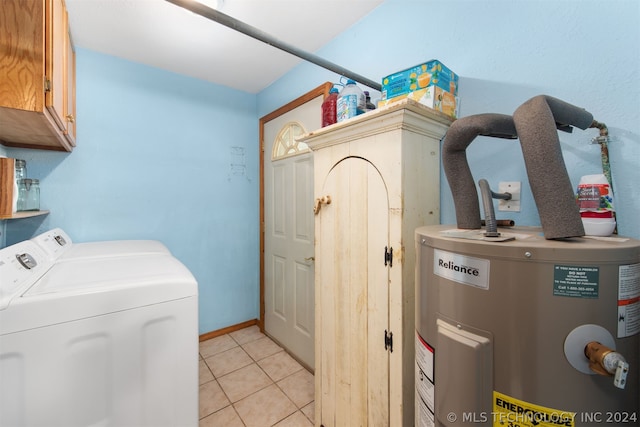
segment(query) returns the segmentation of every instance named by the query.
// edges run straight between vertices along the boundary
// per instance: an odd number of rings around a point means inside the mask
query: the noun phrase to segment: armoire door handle
[[[322,204],[331,204],[331,197],[328,195],[321,198],[316,198],[314,209],[314,214],[318,214],[321,208]]]

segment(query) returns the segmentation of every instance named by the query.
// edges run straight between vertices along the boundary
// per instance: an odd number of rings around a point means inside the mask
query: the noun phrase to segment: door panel
[[[279,316],[282,321],[286,321],[286,293],[284,285],[285,281],[286,263],[286,258],[277,256],[272,256],[273,264],[273,273],[272,282],[274,283],[273,292],[272,310],[273,314]]]
[[[305,145],[298,145],[295,139],[297,134],[312,131],[321,127],[321,104],[324,98],[324,92],[319,92],[314,97],[307,100],[302,104],[265,122],[263,126],[264,156],[263,164],[264,208],[264,330],[302,363],[313,370],[314,366],[315,306],[314,273],[313,159],[313,155]]]
[[[299,158],[294,162],[295,188],[293,195],[295,199],[294,222],[294,244],[292,250],[294,254],[303,254],[307,256],[296,257],[294,283],[293,326],[295,330],[295,336],[308,337],[312,342],[300,345],[312,344],[303,350],[311,356],[310,361],[313,361],[314,313],[314,252],[314,237],[313,196],[313,159],[311,154]]]
[[[386,187],[380,174],[372,164],[361,158],[352,157],[343,160],[332,169],[326,179],[322,194],[331,196],[331,204],[323,206],[319,213],[319,235],[315,238],[322,239],[321,250],[317,255],[318,268],[322,271],[321,311],[317,319],[321,324],[322,366],[321,391],[322,395],[321,422],[325,426],[358,425],[375,425],[374,420],[389,419],[388,389],[389,379],[389,356],[384,347],[384,333],[388,328],[388,296],[389,274],[384,262],[384,249],[389,240],[389,206]]]
[[[295,296],[295,307],[306,307],[313,306],[314,298],[314,277],[313,268],[308,264],[296,263]],[[314,336],[314,310],[296,310],[295,313],[294,327],[298,334],[305,336]]]
[[[313,199],[312,195],[313,181],[312,155],[308,153],[294,158],[289,158],[277,161],[278,165],[273,168],[273,180],[269,179],[265,172],[265,220],[265,331],[301,361],[312,368],[314,362],[313,351],[313,323],[298,320],[311,319],[314,311],[313,284],[314,273],[312,260],[314,256],[313,237]],[[297,169],[306,173],[296,173]]]
[[[286,166],[284,163],[280,163],[272,166],[272,192],[271,203],[273,203],[273,208],[270,217],[272,225],[271,231],[274,237],[284,238],[285,234],[285,228],[287,211],[285,203],[286,191]]]

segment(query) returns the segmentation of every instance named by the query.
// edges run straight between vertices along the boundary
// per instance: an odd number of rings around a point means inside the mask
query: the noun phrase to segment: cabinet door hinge
[[[385,350],[387,350],[391,352],[393,352],[393,335],[392,333],[385,330],[384,336],[384,340]]]
[[[385,246],[384,253],[384,265],[387,266],[387,264],[391,267],[392,267],[393,255],[393,249],[394,248]]]
[[[45,92],[50,92],[51,90],[51,82],[48,77],[45,77],[44,80],[44,88]]]

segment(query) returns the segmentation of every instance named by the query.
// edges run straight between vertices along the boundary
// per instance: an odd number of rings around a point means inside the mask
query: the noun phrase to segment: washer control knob
[[[20,264],[25,268],[29,270],[37,266],[37,262],[36,261],[31,255],[27,253],[26,253],[15,255]]]

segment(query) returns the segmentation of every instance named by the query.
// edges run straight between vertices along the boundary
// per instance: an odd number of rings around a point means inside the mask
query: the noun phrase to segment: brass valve
[[[586,345],[584,351],[585,355],[589,360],[589,366],[591,370],[601,375],[610,376],[614,376],[614,385],[619,388],[623,389],[626,384],[626,379],[629,368],[629,365],[621,354],[610,348],[596,341],[592,341]]]

